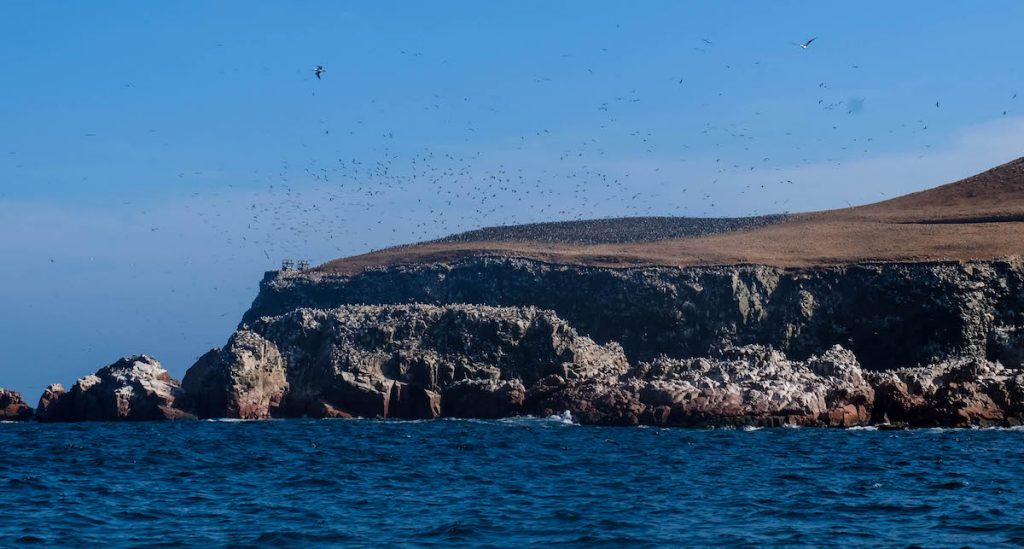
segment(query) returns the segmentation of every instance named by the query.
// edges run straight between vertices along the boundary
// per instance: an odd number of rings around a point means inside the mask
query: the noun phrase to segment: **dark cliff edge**
[[[1005,366],[1020,367],[1022,358],[1021,336],[1024,332],[1024,261],[1019,257],[996,261],[865,264],[801,269],[789,269],[752,265],[674,268],[660,267],[618,269],[554,265],[527,259],[484,257],[443,264],[409,265],[370,269],[355,276],[269,272],[264,276],[257,299],[243,317],[240,328],[264,316],[277,316],[298,308],[335,308],[343,305],[472,304],[500,307],[535,307],[551,310],[582,334],[599,343],[619,343],[631,361],[647,361],[656,357],[687,358],[706,356],[717,348],[756,344],[772,347],[795,359],[805,359],[838,344],[850,350],[866,369],[876,371],[926,365],[952,358],[967,357],[1001,361]]]

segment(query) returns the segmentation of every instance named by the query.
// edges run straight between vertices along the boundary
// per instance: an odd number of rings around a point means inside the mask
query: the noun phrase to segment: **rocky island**
[[[70,391],[51,385],[41,399],[37,413],[39,421],[134,420],[187,418],[366,417],[414,419],[444,417],[496,417],[569,413],[581,423],[609,425],[712,426],[728,425],[893,426],[1018,426],[1024,419],[1024,162],[1018,160],[965,180],[869,206],[813,213],[736,219],[634,218],[497,227],[333,261],[312,269],[267,272],[255,301],[226,345],[203,355],[178,383],[150,356],[128,357],[78,381]],[[2,417],[27,418],[21,398],[0,391]]]

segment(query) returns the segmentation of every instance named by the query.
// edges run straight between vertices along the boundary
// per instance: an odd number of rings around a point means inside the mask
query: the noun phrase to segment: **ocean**
[[[557,417],[547,419],[396,421],[350,420],[215,421],[69,424],[7,423],[0,427],[0,544],[150,546],[582,546],[827,545],[858,546],[986,546],[1024,543],[1024,430],[922,430],[904,431],[800,429],[714,430],[585,427]]]

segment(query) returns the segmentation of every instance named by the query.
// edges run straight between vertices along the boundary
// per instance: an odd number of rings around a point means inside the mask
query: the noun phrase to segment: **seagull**
[[[317,78],[317,79],[321,79],[321,74],[327,71],[321,66],[323,65],[317,65],[313,72]]]
[[[808,49],[812,42],[816,41],[816,37],[814,37],[799,45],[801,49]]]

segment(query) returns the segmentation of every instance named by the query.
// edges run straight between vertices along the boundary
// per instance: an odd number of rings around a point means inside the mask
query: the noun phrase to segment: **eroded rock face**
[[[879,371],[923,365],[966,356],[1020,366],[1024,356],[1024,262],[1019,258],[996,261],[868,264],[800,269],[788,269],[751,265],[676,268],[644,267],[618,269],[557,265],[511,257],[473,257],[453,262],[406,265],[369,269],[353,276],[318,273],[269,273],[243,323],[251,324],[262,316],[278,316],[300,307],[331,308],[354,304],[472,304],[502,307],[537,307],[552,311],[581,334],[600,344],[619,343],[633,364],[664,356],[681,359],[710,356],[716,349],[757,344],[773,348],[798,361],[822,354],[836,344],[853,351],[864,370]]]
[[[193,416],[179,407],[183,394],[179,382],[170,377],[157,360],[144,355],[123,358],[91,375],[79,379],[68,392],[59,384],[48,386],[40,398],[38,420],[43,421],[102,421],[179,419]]]
[[[211,350],[199,359],[187,372],[182,384],[187,397],[188,406],[200,417],[224,417],[250,419],[263,419],[283,415],[280,409],[282,401],[289,388],[284,361],[276,345],[252,331],[241,330],[235,333],[224,348]]]
[[[207,354],[185,374],[184,386],[199,416],[255,418],[300,416],[432,418],[441,415],[465,417],[499,417],[521,413],[527,387],[549,375],[576,376],[613,364],[625,370],[627,363],[618,346],[603,347],[579,335],[553,313],[533,308],[408,305],[400,306],[350,306],[329,310],[300,309],[278,317],[265,317],[238,331],[224,348]]]
[[[935,426],[950,426],[954,427],[1020,425],[1024,419],[1024,371],[1005,367],[1001,363],[975,359],[961,359],[924,367],[872,374],[871,379],[876,389],[875,416],[881,422],[920,427]]]
[[[200,417],[339,417],[432,418],[437,416],[495,418],[521,414],[550,415],[568,411],[581,423],[609,425],[709,426],[720,425],[794,425],[848,427],[887,422],[918,426],[1016,425],[1024,415],[1024,372],[980,358],[945,361],[926,368],[901,369],[883,373],[865,371],[853,352],[837,345],[802,360],[789,359],[780,351],[763,345],[725,346],[698,358],[661,357],[631,364],[618,344],[600,345],[581,335],[555,313],[529,307],[392,305],[384,306],[346,306],[331,310],[299,309],[285,315],[262,318],[241,328],[224,348],[207,353],[187,373],[183,386]]]
[[[72,421],[71,400],[66,397],[66,392],[62,384],[51,384],[45,388],[43,393],[40,398],[37,408],[36,414],[38,421]]]
[[[581,421],[589,423],[630,425],[647,424],[671,426],[742,425],[791,425],[846,426],[865,425],[870,422],[873,390],[852,353],[837,346],[806,361],[790,361],[777,351],[760,346],[726,349],[713,358],[679,359],[662,358],[649,363],[644,363],[617,376],[600,376],[569,382],[554,390],[539,388],[536,407],[544,414],[567,408]]]
[[[32,418],[33,414],[32,408],[28,406],[23,399],[20,393],[0,388],[0,421],[24,421]]]

